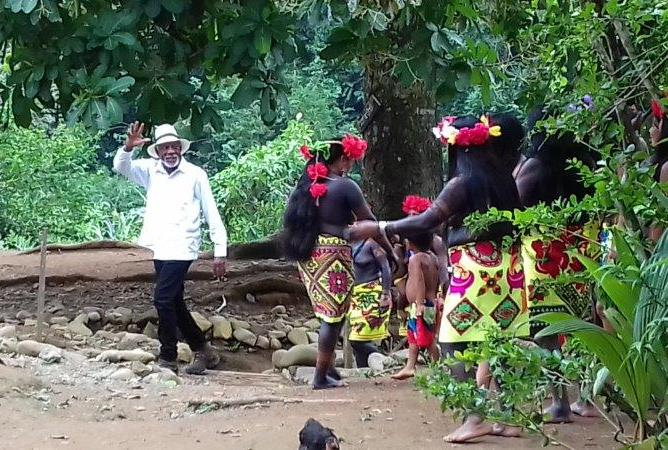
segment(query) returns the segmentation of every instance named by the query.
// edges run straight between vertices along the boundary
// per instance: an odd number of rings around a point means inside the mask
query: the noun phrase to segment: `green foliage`
[[[473,343],[463,352],[456,352],[454,357],[445,361],[446,366],[463,363],[467,369],[485,362],[489,363],[491,375],[500,388],[495,392],[477,386],[474,379],[459,383],[444,366],[437,366],[417,378],[417,385],[424,392],[439,399],[443,411],[449,410],[454,411],[455,415],[476,415],[491,421],[520,427],[543,434],[547,442],[551,441],[543,431],[543,400],[547,395],[551,386],[559,386],[564,388],[571,382],[579,379],[583,364],[593,364],[591,357],[577,361],[570,355],[547,351],[504,335],[497,330],[489,330],[486,341]]]
[[[27,248],[36,245],[42,228],[49,228],[49,242],[80,242],[96,238],[100,222],[108,219],[112,212],[118,208],[131,207],[141,200],[135,189],[128,187],[127,183],[111,179],[108,171],[95,169],[93,165],[95,158],[95,142],[84,130],[59,128],[49,135],[42,130],[29,130],[12,127],[0,134],[0,190],[3,194],[0,198],[0,232],[4,246],[11,248]]]
[[[605,313],[614,331],[611,333],[598,326],[564,314],[547,313],[536,318],[552,324],[537,335],[544,336],[568,333],[578,337],[584,346],[598,357],[605,366],[611,377],[623,394],[625,400],[632,409],[638,421],[636,440],[642,440],[648,436],[657,436],[668,428],[665,412],[668,407],[668,381],[666,377],[668,370],[668,275],[668,233],[664,233],[652,256],[640,265],[635,262],[622,234],[615,234],[616,246],[627,254],[619,258],[617,265],[600,267],[583,257],[579,257],[611,303]]]
[[[261,239],[279,231],[282,226],[282,218],[288,196],[301,174],[304,164],[297,150],[302,144],[311,142],[314,133],[307,123],[295,120],[290,122],[282,134],[270,143],[252,149],[237,159],[233,160],[227,168],[212,177],[211,182],[214,195],[220,207],[227,213],[225,219],[232,242],[246,242]]]

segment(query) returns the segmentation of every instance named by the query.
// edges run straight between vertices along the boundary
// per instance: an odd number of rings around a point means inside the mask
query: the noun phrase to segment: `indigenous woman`
[[[358,223],[350,229],[350,234],[357,237],[376,236],[382,233],[408,235],[431,230],[445,223],[448,228],[447,240],[453,272],[446,296],[439,337],[446,354],[465,348],[467,343],[486,339],[485,327],[494,326],[516,336],[528,336],[528,312],[524,294],[522,267],[518,247],[503,248],[502,239],[512,234],[512,225],[505,223],[495,225],[483,234],[474,235],[464,225],[464,219],[475,212],[485,212],[492,208],[509,211],[521,206],[509,163],[496,138],[504,131],[483,116],[480,121],[473,117],[455,118],[445,117],[434,130],[435,135],[448,147],[450,166],[450,179],[437,198],[424,213],[392,222]],[[489,433],[506,436],[508,430],[500,426],[495,428],[475,416],[469,416],[464,424],[446,439],[452,442],[466,442]],[[466,375],[462,369],[458,375],[463,379]]]
[[[385,250],[372,238],[353,244],[353,253],[355,280],[351,298],[350,310],[348,316],[350,324],[350,332],[349,339],[355,356],[357,367],[368,367],[368,355],[378,351],[375,342],[380,341],[389,336],[388,327],[392,303],[390,290],[392,282],[390,266]]]
[[[331,142],[328,147],[310,149],[304,145],[300,150],[307,161],[303,174],[289,199],[284,218],[284,248],[287,258],[298,262],[298,269],[311,301],[315,315],[321,320],[316,367],[313,383],[314,389],[324,389],[342,386],[340,379],[333,365],[335,348],[343,321],[349,308],[354,283],[352,250],[349,242],[344,236],[344,230],[355,220],[375,220],[373,215],[358,185],[346,176],[356,162],[364,156],[367,146],[366,141],[347,135],[341,141]]]
[[[557,236],[549,235],[547,229],[523,238],[522,254],[525,266],[526,288],[530,311],[532,316],[547,312],[568,312],[579,317],[589,316],[592,308],[591,292],[585,283],[553,283],[560,275],[573,275],[585,269],[577,258],[568,255],[568,250],[577,250],[583,255],[594,256],[592,252],[598,251],[597,239],[599,227],[592,223],[570,223],[568,228]],[[575,143],[575,135],[547,136],[545,132],[534,130],[528,157],[518,168],[516,181],[523,206],[528,207],[541,203],[550,204],[557,200],[574,197],[581,201],[588,192],[577,169],[568,168],[569,160],[575,158],[592,168],[596,161],[584,145]],[[558,392],[556,387],[553,391],[553,404],[546,412],[549,422],[570,422],[571,409],[566,392]],[[558,336],[537,339],[538,344],[550,350],[560,349]],[[539,108],[530,114],[528,122],[530,129],[534,129],[537,122],[546,118],[546,112]],[[547,324],[531,321],[532,335],[544,328]],[[591,413],[582,406],[573,409],[586,416]]]

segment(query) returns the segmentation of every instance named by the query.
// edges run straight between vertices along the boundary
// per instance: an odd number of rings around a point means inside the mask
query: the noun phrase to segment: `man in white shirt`
[[[219,279],[225,275],[225,259],[227,255],[227,233],[216,206],[206,173],[200,168],[186,161],[182,156],[189,148],[190,142],[179,137],[173,125],[158,125],[155,130],[155,142],[146,149],[153,159],[132,159],[134,149],[150,141],[142,136],[144,125],[136,122],[129,129],[125,145],[118,150],[114,158],[114,170],[146,189],[146,203],[143,226],[138,243],[152,250],[156,274],[154,302],[159,318],[158,334],[161,345],[158,364],[177,372],[177,328],[195,354],[195,361],[185,368],[188,374],[203,374],[207,368],[214,368],[220,361],[216,351],[210,346],[188,310],[183,298],[185,276],[192,262],[197,259],[201,240],[200,233],[201,215],[207,221],[214,246],[213,273]]]

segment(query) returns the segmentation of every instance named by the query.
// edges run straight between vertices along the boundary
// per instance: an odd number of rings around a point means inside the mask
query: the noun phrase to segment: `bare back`
[[[422,302],[424,300],[429,300],[433,301],[436,299],[439,283],[438,260],[436,256],[430,253],[420,252],[411,257],[408,264],[408,278],[406,288],[406,294],[407,298],[410,303]]]

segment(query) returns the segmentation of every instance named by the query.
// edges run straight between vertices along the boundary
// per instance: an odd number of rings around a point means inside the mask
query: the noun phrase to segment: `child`
[[[439,269],[438,258],[430,251],[433,239],[433,233],[428,232],[407,237],[407,249],[413,253],[408,262],[408,276],[406,284],[406,297],[410,306],[408,322],[408,333],[409,355],[406,365],[401,371],[392,376],[393,379],[403,380],[414,376],[419,352],[422,349],[427,349],[433,361],[438,361],[440,354],[435,340],[436,298],[439,286]]]

